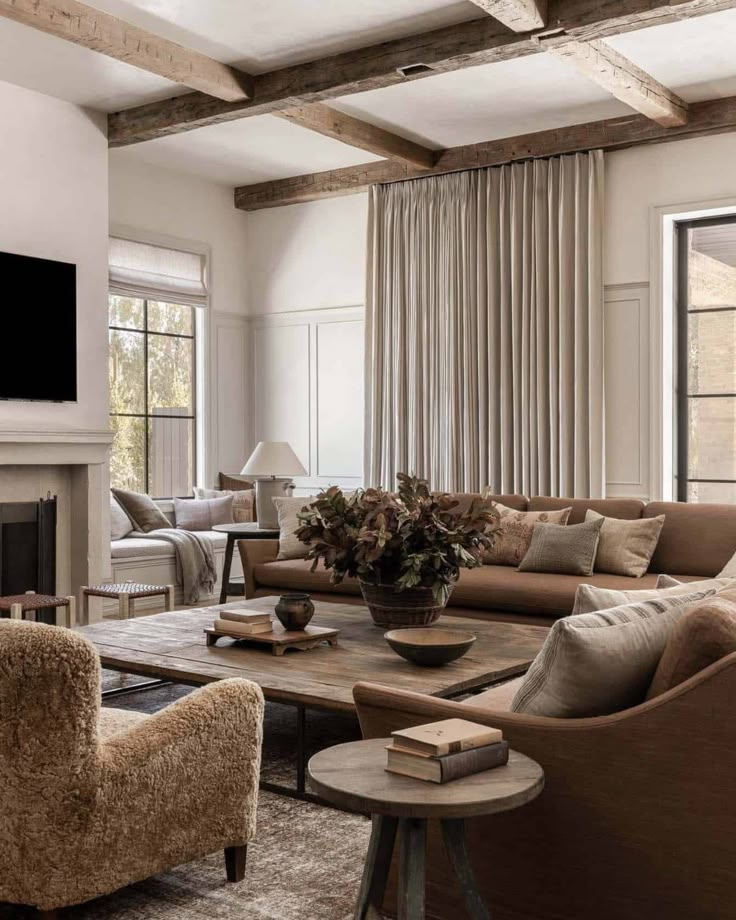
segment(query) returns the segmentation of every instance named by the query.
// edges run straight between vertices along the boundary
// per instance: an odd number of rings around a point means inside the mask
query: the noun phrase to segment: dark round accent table
[[[278,539],[280,533],[278,529],[260,528],[256,522],[250,523],[240,523],[213,525],[213,531],[227,534],[227,539],[219,603],[223,604],[227,602],[228,593],[244,593],[242,586],[238,585],[240,591],[231,590],[230,575],[234,546],[236,541],[244,539]]]
[[[368,918],[371,907],[379,909],[383,900],[397,834],[399,839],[399,873],[398,920],[424,920],[426,831],[428,818],[439,819],[446,850],[461,887],[468,915],[473,920],[489,920],[490,914],[479,893],[468,855],[463,819],[515,809],[536,798],[544,787],[544,771],[535,761],[517,752],[510,752],[508,765],[440,785],[386,772],[386,747],[392,739],[384,738],[343,744],[325,750],[312,757],[308,766],[310,785],[323,798],[343,809],[372,814],[373,827],[355,914],[356,920]]]

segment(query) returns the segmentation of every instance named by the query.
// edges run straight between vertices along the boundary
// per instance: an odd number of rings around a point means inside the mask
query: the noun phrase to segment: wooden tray
[[[214,646],[220,638],[224,637],[251,644],[270,646],[273,654],[279,656],[283,655],[287,648],[293,648],[305,650],[310,649],[326,641],[331,646],[337,646],[339,629],[308,625],[304,630],[292,630],[288,631],[278,622],[274,620],[272,631],[245,636],[223,631],[210,627],[205,629],[207,647]]]

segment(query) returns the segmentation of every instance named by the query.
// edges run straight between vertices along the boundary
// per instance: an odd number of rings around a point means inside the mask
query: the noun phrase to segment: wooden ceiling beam
[[[245,117],[269,113],[392,85],[405,81],[538,53],[543,50],[532,34],[513,34],[489,15],[476,20],[339,54],[334,56],[254,76],[254,98],[245,102],[225,103],[197,92],[112,114],[108,119],[110,146],[123,146]],[[544,51],[552,49],[555,44],[573,40],[588,41],[736,7],[735,0],[607,0],[549,0]]]
[[[439,153],[371,124],[348,115],[320,103],[279,111],[274,114],[286,120],[300,125],[323,135],[383,157],[407,163],[420,169],[428,169],[433,166]]]
[[[581,152],[593,149],[614,150],[634,146],[736,131],[736,96],[691,104],[687,124],[669,128],[660,125],[645,116],[633,115],[453,148],[444,151],[428,175],[434,175],[467,169],[493,166],[536,158]],[[321,198],[345,195],[364,191],[372,185],[422,177],[428,173],[388,161],[368,164],[235,188],[235,203],[238,208],[249,211],[311,201]]]
[[[601,39],[587,42],[575,41],[558,43],[548,49],[557,57],[573,65],[577,71],[635,110],[663,126],[668,127],[685,125],[688,115],[687,103]],[[540,39],[541,47],[546,43]]]
[[[241,102],[252,97],[252,77],[226,65],[75,0],[0,0],[0,16],[101,53],[198,91],[225,102]]]
[[[470,0],[490,15],[515,32],[525,32],[544,27],[546,22],[547,0]]]

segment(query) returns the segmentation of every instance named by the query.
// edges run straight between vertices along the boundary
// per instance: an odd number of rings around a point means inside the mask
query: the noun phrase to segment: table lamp
[[[255,480],[257,521],[261,528],[278,529],[278,514],[272,499],[286,495],[292,483],[292,476],[306,476],[308,474],[288,442],[278,441],[260,441],[241,471],[241,475],[252,476]]]

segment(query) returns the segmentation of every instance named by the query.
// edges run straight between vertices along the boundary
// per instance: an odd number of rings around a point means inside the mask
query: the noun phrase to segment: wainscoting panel
[[[354,487],[362,484],[364,404],[364,312],[361,306],[256,317],[252,320],[253,360],[254,444],[261,440],[286,440],[292,445],[308,473],[306,477],[295,478],[296,494],[308,494],[332,484]]]
[[[247,360],[248,352],[248,322],[245,316],[214,311],[211,329],[213,343],[210,351],[212,365],[208,378],[212,383],[210,390],[210,416],[209,433],[205,438],[207,451],[205,476],[201,477],[202,485],[215,486],[218,472],[238,473],[248,457],[249,406],[248,395],[249,369]]]
[[[649,497],[649,415],[650,409],[648,359],[649,349],[649,293],[647,284],[607,286],[605,294],[604,335],[605,353],[606,465],[607,493],[608,497]]]

